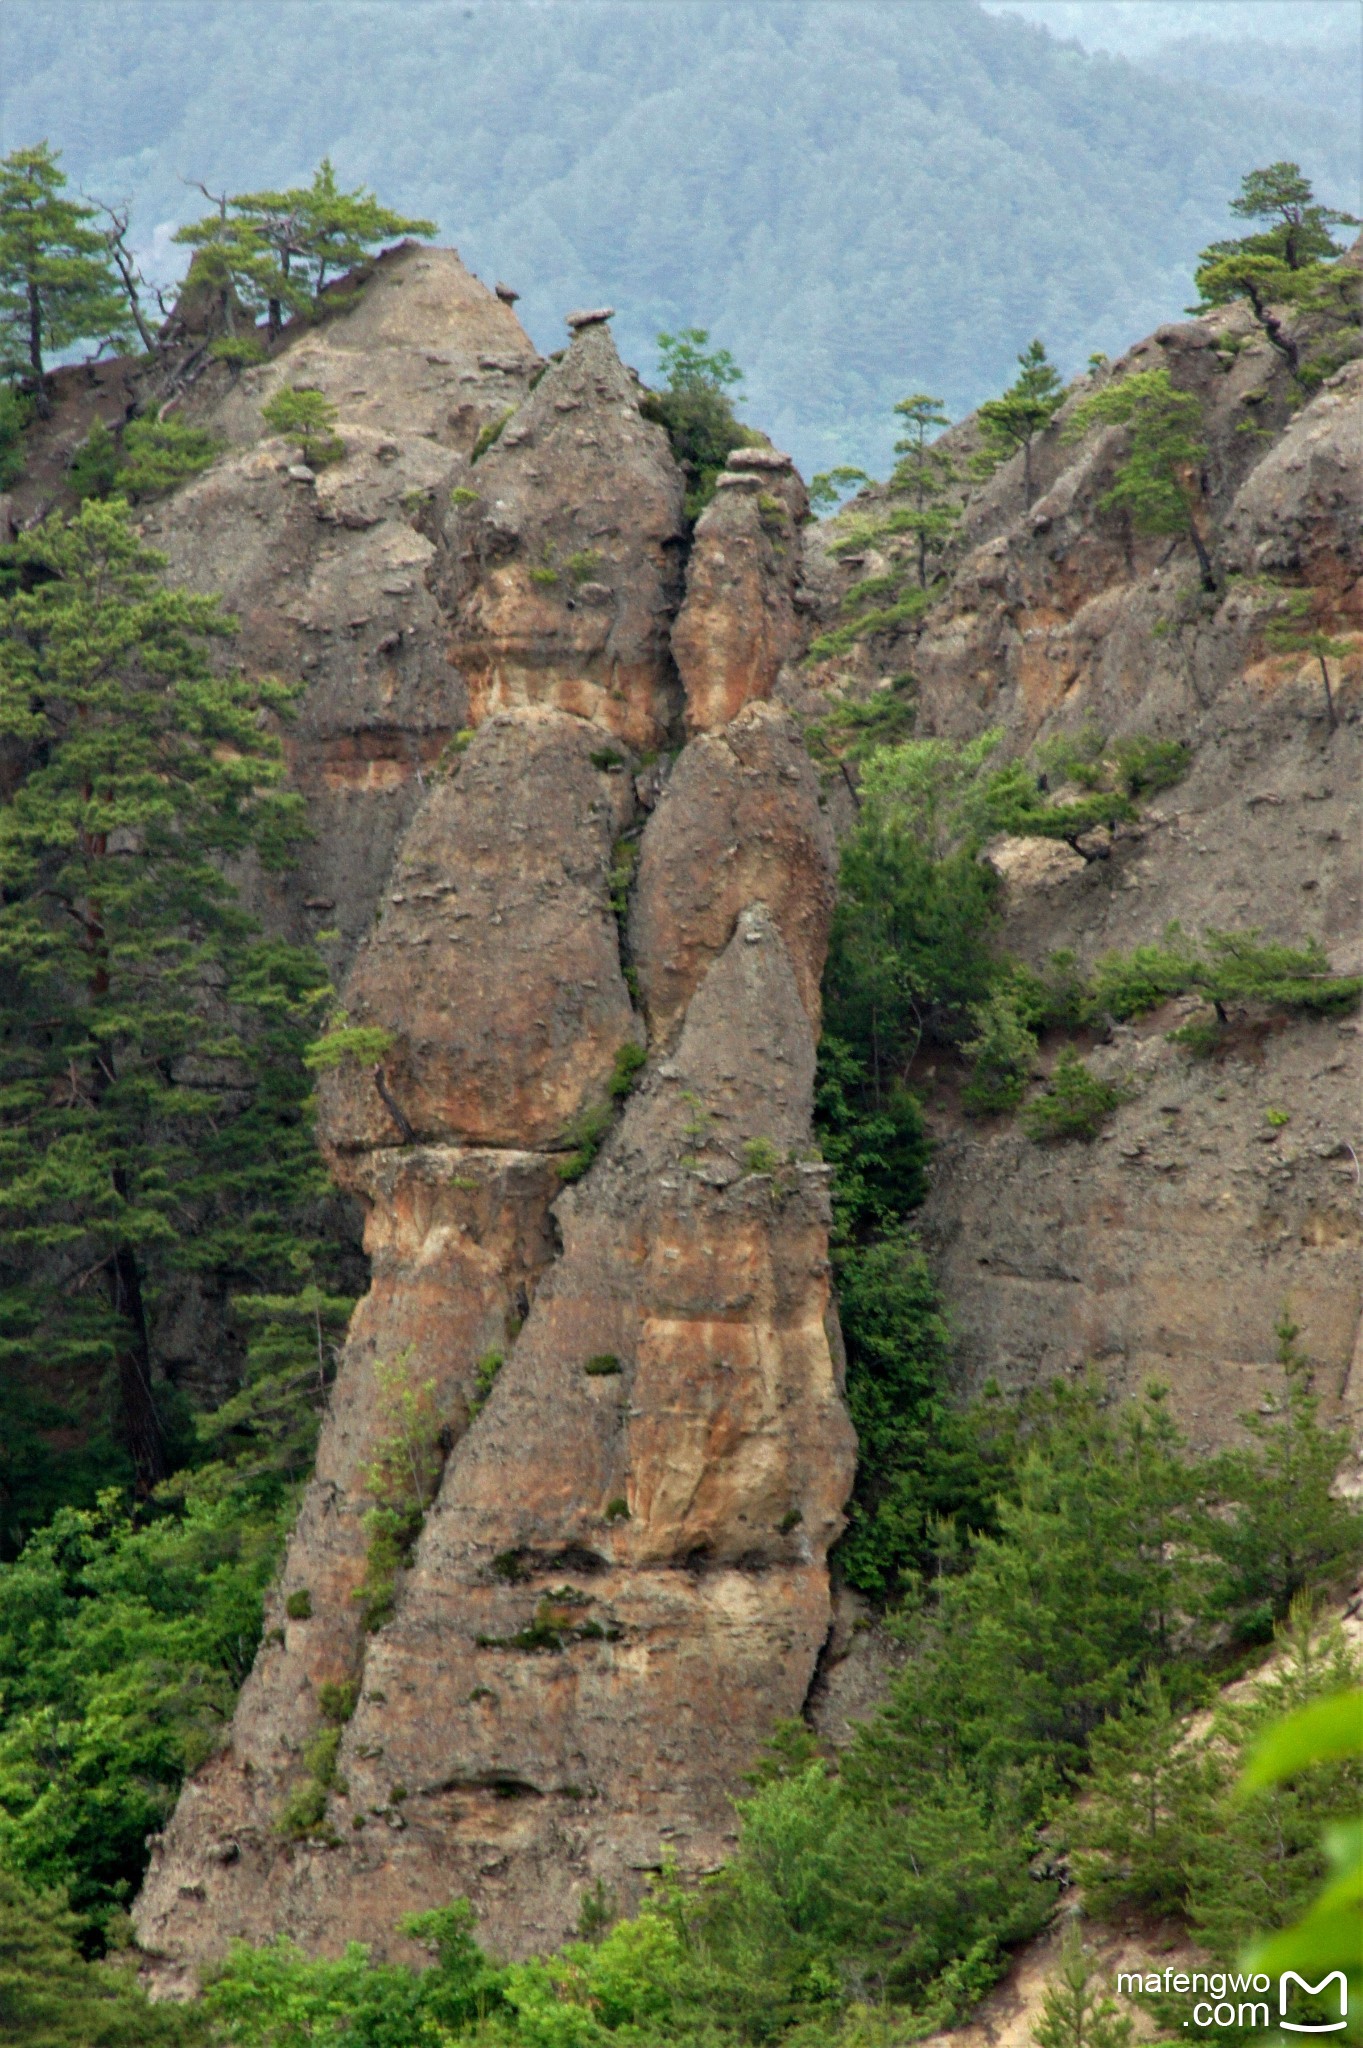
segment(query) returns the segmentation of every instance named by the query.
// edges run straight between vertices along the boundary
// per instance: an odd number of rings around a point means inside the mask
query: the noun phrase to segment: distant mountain
[[[1007,380],[1016,351],[1038,332],[1067,372],[1188,300],[1195,252],[1228,224],[1224,206],[1246,168],[1284,155],[1299,159],[1329,197],[1347,206],[1358,189],[1361,143],[1348,110],[1348,41],[1327,60],[1337,90],[1320,99],[1309,50],[1302,85],[1271,64],[1276,96],[1231,45],[1163,74],[1110,55],[1087,53],[1013,14],[988,13],[974,0],[697,0],[661,6],[610,0],[240,0],[0,1],[0,141],[5,149],[47,135],[86,189],[131,200],[139,238],[166,262],[173,225],[204,209],[185,176],[232,190],[301,179],[328,150],[345,180],[369,182],[395,207],[432,216],[476,269],[524,288],[520,310],[542,348],[557,347],[570,305],[613,301],[623,348],[647,376],[659,327],[706,325],[748,370],[747,410],[810,469],[848,458],[879,469],[889,461],[894,399],[924,387],[961,412]]]

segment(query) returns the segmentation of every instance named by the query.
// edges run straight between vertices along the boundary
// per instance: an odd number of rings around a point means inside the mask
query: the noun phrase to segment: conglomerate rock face
[[[349,829],[373,837],[355,905],[344,1011],[382,1050],[322,1078],[320,1135],[340,1183],[364,1205],[373,1285],[356,1312],[309,1486],[227,1744],[192,1780],[154,1853],[136,1924],[160,1990],[180,1992],[233,1940],[287,1934],[324,1953],[356,1938],[394,1954],[403,1914],[466,1894],[493,1946],[517,1954],[563,1939],[598,1883],[624,1907],[667,1856],[692,1873],[715,1867],[733,1839],[732,1795],[776,1718],[800,1713],[831,1623],[827,1551],[840,1529],[854,1461],[829,1282],[827,1173],[810,1146],[819,985],[833,898],[834,847],[796,725],[771,704],[772,666],[674,760],[683,704],[670,633],[683,593],[681,478],[600,318],[586,321],[475,463],[417,432],[420,498],[364,496],[371,452],[342,409],[346,462],[312,482],[282,481],[271,444],[244,443],[182,497],[181,556],[216,534],[260,605],[247,626],[258,652],[270,635],[269,545],[250,525],[256,492],[313,546],[320,501],[352,510],[324,597],[299,539],[311,632],[334,636],[375,531],[405,553],[403,619],[419,616],[417,713],[433,735],[395,810],[352,798]],[[403,1429],[437,1483],[415,1546],[380,1585],[379,1532]],[[781,615],[794,571],[770,546],[727,601]],[[503,336],[492,378],[529,387],[529,345]],[[470,283],[447,252],[398,266],[415,283],[428,259],[462,306]],[[786,464],[775,480],[790,554],[804,492]],[[369,314],[379,353],[417,346],[379,306]],[[714,634],[742,642],[712,579],[704,597]],[[320,681],[307,697],[314,732],[329,718]],[[356,651],[345,688],[369,689]],[[349,873],[339,840],[323,856]]]

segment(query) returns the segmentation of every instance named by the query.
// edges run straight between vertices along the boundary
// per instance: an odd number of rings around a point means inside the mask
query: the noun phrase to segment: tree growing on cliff
[[[1245,175],[1239,197],[1230,201],[1230,212],[1259,225],[1245,237],[1215,241],[1201,253],[1194,277],[1201,297],[1196,312],[1244,298],[1262,332],[1295,374],[1302,367],[1299,340],[1280,316],[1283,309],[1298,311],[1322,302],[1331,270],[1344,250],[1331,231],[1339,225],[1359,225],[1355,217],[1318,203],[1310,182],[1294,162],[1278,162]]]
[[[929,558],[940,553],[960,519],[960,508],[948,495],[959,474],[949,452],[935,445],[938,436],[951,424],[940,399],[921,392],[902,398],[894,407],[903,424],[894,448],[899,459],[890,480],[891,491],[908,499],[908,507],[897,508],[893,530],[909,532],[915,540],[920,589],[927,589]]]
[[[1091,395],[1077,407],[1063,437],[1068,441],[1080,440],[1097,425],[1119,425],[1128,428],[1128,451],[1118,466],[1113,485],[1099,501],[1102,508],[1124,510],[1136,532],[1187,538],[1196,553],[1204,589],[1214,593],[1221,585],[1202,529],[1205,515],[1200,472],[1208,450],[1200,435],[1200,404],[1194,395],[1175,389],[1166,368],[1133,373]]]
[[[1059,373],[1048,360],[1043,342],[1036,337],[1018,357],[1019,375],[999,398],[985,402],[977,411],[988,454],[1001,462],[1021,450],[1023,457],[1023,502],[1030,507],[1034,494],[1032,474],[1032,445],[1037,436],[1044,431],[1064,401],[1064,389]]]
[[[218,291],[227,333],[233,332],[233,304],[255,311],[265,310],[270,338],[279,335],[286,315],[316,311],[328,280],[362,263],[377,244],[404,236],[431,237],[438,231],[433,221],[401,215],[381,204],[373,192],[361,186],[347,192],[339,186],[330,158],[324,157],[309,186],[216,196],[200,186],[217,211],[178,230],[175,240],[195,250],[201,277]]]
[[[1349,642],[1327,633],[1312,615],[1313,600],[1311,591],[1302,590],[1288,593],[1280,611],[1265,627],[1265,639],[1272,652],[1285,655],[1304,655],[1316,660],[1322,681],[1330,730],[1337,728],[1338,719],[1328,666],[1329,660],[1343,660],[1352,650]]]
[[[667,380],[664,391],[648,393],[641,408],[645,416],[666,428],[674,456],[686,479],[685,509],[688,517],[695,520],[714,494],[716,482],[731,450],[762,439],[736,419],[733,399],[744,376],[728,349],[711,349],[708,329],[683,328],[676,333],[662,332],[657,336],[660,366]]]
[[[69,197],[59,158],[45,143],[12,152],[0,162],[0,374],[30,378],[38,411],[44,417],[51,410],[46,368],[50,355],[84,339],[121,342],[131,332],[127,306],[105,237],[93,224],[98,210]]]
[[[319,467],[343,458],[346,446],[335,430],[339,409],[319,389],[306,387],[283,387],[262,407],[262,419],[271,430],[297,443],[303,462]]]
[[[168,1470],[168,1424],[153,1378],[152,1328],[159,1298],[172,1275],[256,1293],[297,1289],[314,1261],[299,1215],[326,1185],[312,1147],[302,1055],[328,984],[314,955],[259,938],[222,864],[252,854],[271,866],[287,860],[302,828],[300,801],[280,791],[282,755],[266,714],[286,710],[291,693],[278,684],[215,671],[206,650],[230,628],[215,599],[166,588],[122,501],[88,502],[68,527],[53,518],[0,556],[0,730],[26,771],[0,816],[0,1192],[0,1360],[56,1378],[111,1375],[123,1435],[142,1489],[150,1490]]]

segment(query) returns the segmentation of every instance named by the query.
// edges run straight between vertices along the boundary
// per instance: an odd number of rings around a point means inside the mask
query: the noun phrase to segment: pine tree
[[[375,244],[402,236],[432,237],[437,227],[429,220],[405,217],[381,205],[374,194],[361,186],[347,193],[338,186],[331,160],[324,157],[309,186],[218,197],[216,214],[177,231],[176,240],[195,249],[203,277],[214,285],[221,297],[226,333],[233,333],[232,300],[250,309],[265,309],[271,338],[280,333],[286,314],[310,311],[317,305],[329,275],[338,275],[363,261]]]
[[[1194,1743],[1173,1709],[1164,1682],[1153,1670],[1121,1712],[1094,1732],[1090,1752],[1092,1771],[1084,1799],[1075,1807],[1071,1824],[1075,1873],[1091,1911],[1100,1916],[1134,1907],[1162,1913],[1183,1911],[1186,1903],[1188,1858],[1208,1824],[1226,1773],[1203,1744]]]
[[[1286,1381],[1268,1413],[1248,1412],[1239,1417],[1247,1442],[1220,1454],[1211,1464],[1214,1491],[1223,1506],[1207,1515],[1202,1539],[1221,1569],[1212,1597],[1242,1639],[1266,1640],[1301,1592],[1353,1570],[1363,1555],[1363,1515],[1354,1502],[1336,1497],[1333,1483],[1348,1450],[1345,1432],[1321,1427],[1307,1360],[1295,1344],[1300,1330],[1285,1310],[1277,1324],[1278,1356]]]
[[[75,1943],[79,1925],[58,1897],[29,1892],[9,1873],[0,1868],[0,2041],[15,2048],[138,2048],[138,2044],[181,2044],[201,2034],[180,2010],[150,2007],[127,1973],[113,1964],[87,1964]]]
[[[212,669],[206,649],[230,627],[215,599],[166,588],[122,501],[88,502],[68,527],[53,518],[0,556],[11,591],[0,599],[0,728],[26,769],[0,821],[0,1190],[0,1360],[42,1359],[49,1375],[112,1372],[123,1429],[141,1487],[150,1489],[167,1471],[166,1427],[154,1388],[150,1329],[158,1291],[172,1272],[208,1274],[220,1289],[295,1289],[308,1278],[314,1249],[298,1227],[300,1208],[325,1186],[308,1130],[303,1052],[327,984],[316,956],[259,939],[221,865],[253,850],[268,865],[285,861],[301,830],[301,802],[280,792],[281,750],[261,716],[288,707],[283,686]]]
[[[1318,298],[1329,269],[1344,251],[1331,232],[1338,225],[1359,225],[1355,218],[1317,202],[1311,185],[1296,163],[1281,161],[1244,176],[1240,196],[1230,202],[1230,212],[1261,225],[1245,237],[1215,241],[1201,252],[1195,274],[1200,300],[1195,312],[1246,298],[1261,330],[1295,374],[1302,367],[1298,342],[1274,308],[1306,306]]]
[[[1323,685],[1329,725],[1332,731],[1336,729],[1338,720],[1328,667],[1329,660],[1342,660],[1352,651],[1350,643],[1327,632],[1312,619],[1312,593],[1303,590],[1290,592],[1279,615],[1269,621],[1265,629],[1265,640],[1274,653],[1306,655],[1317,660]]]
[[[97,210],[65,196],[67,182],[56,154],[45,143],[15,151],[0,161],[0,375],[31,375],[38,411],[45,417],[50,410],[45,364],[50,354],[83,339],[122,341],[130,332],[128,308],[103,235],[91,225]]]
[[[936,437],[951,424],[939,398],[915,392],[897,403],[894,409],[903,421],[903,432],[894,445],[899,459],[890,481],[892,490],[911,499],[909,509],[898,513],[894,530],[911,532],[916,538],[920,588],[927,588],[929,555],[941,552],[960,518],[960,508],[947,495],[957,479],[956,467],[948,452],[934,445]]]
[[[983,403],[977,412],[989,453],[1002,461],[1022,450],[1024,503],[1030,507],[1034,494],[1031,462],[1033,441],[1047,426],[1065,399],[1061,376],[1047,358],[1044,345],[1038,336],[1017,358],[1020,373],[1000,398]]]
[[[1201,411],[1197,398],[1174,387],[1166,368],[1132,373],[1088,397],[1076,409],[1063,437],[1068,441],[1080,439],[1096,425],[1123,425],[1129,429],[1129,450],[1112,487],[1099,502],[1103,509],[1124,509],[1137,532],[1187,537],[1196,552],[1204,589],[1214,593],[1220,584],[1201,529],[1201,466],[1208,452],[1198,433]]]
[[[1057,1972],[1049,1982],[1043,2000],[1042,2014],[1032,2030],[1036,2048],[1127,2048],[1132,2032],[1132,2020],[1121,2015],[1115,2002],[1095,1987],[1090,1954],[1084,1946],[1077,1922],[1072,1922],[1064,1935]]]

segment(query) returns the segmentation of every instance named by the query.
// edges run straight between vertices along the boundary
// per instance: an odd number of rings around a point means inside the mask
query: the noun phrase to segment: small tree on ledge
[[[273,431],[297,443],[304,462],[315,468],[337,461],[345,455],[345,443],[334,431],[338,415],[337,408],[319,389],[307,387],[283,387],[262,407],[262,419]]]
[[[1091,395],[1077,407],[1063,438],[1078,441],[1096,425],[1123,425],[1129,429],[1129,452],[1117,471],[1113,486],[1099,502],[1102,509],[1124,509],[1137,532],[1185,537],[1191,542],[1198,560],[1204,590],[1215,593],[1221,585],[1200,526],[1202,465],[1208,450],[1198,434],[1201,407],[1195,396],[1175,389],[1166,368],[1133,373]]]
[[[1030,507],[1034,496],[1031,455],[1033,441],[1047,427],[1064,400],[1064,389],[1059,373],[1048,360],[1043,342],[1038,336],[1018,357],[1019,375],[1000,397],[980,405],[978,416],[989,455],[996,461],[1005,461],[1020,449],[1023,455],[1024,503]]]

